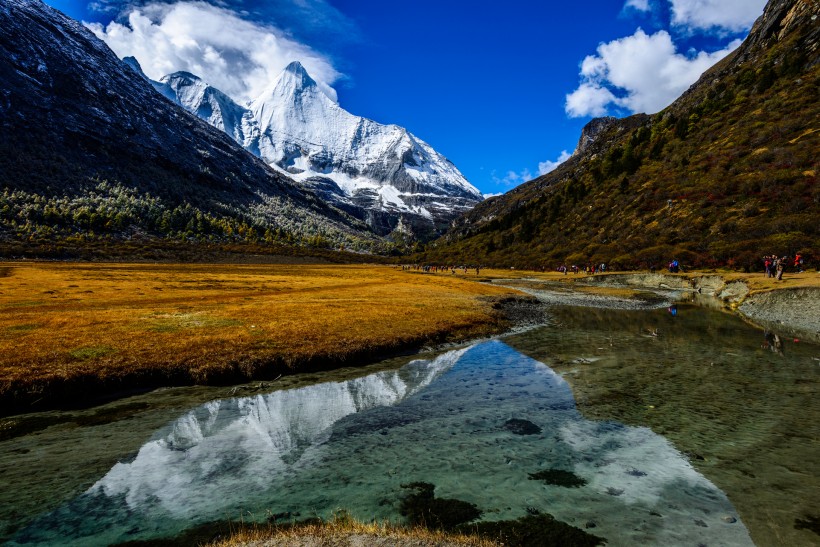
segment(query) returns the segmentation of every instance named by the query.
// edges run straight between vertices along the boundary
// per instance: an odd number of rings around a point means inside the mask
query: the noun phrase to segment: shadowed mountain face
[[[370,248],[377,239],[362,222],[327,204],[238,146],[231,138],[165,99],[81,25],[37,0],[5,0],[0,6],[0,154],[0,185],[7,190],[3,196],[0,233],[8,238],[33,235],[20,232],[15,226],[29,223],[40,235],[47,229],[62,234],[92,229],[117,236],[146,232],[161,236],[176,235],[230,239],[240,232],[264,234],[296,241],[320,235],[326,241],[354,248]],[[93,226],[81,218],[83,207],[88,216],[97,215]]]
[[[727,265],[746,268],[757,267],[760,255],[774,253],[816,258],[820,248],[820,233],[816,219],[820,213],[820,186],[817,182],[820,106],[820,2],[803,0],[771,0],[741,47],[708,71],[674,103],[658,114],[592,120],[584,130],[574,156],[553,172],[482,203],[457,221],[457,226],[428,249],[425,259],[433,261],[480,261],[487,264],[536,267],[607,262],[619,268],[659,266],[674,258],[688,265]]]

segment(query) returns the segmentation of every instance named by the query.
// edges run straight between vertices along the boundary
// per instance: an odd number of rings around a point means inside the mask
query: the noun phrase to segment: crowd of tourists
[[[406,264],[402,266],[402,270],[409,271],[421,271],[425,273],[444,273],[449,272],[452,274],[459,272],[466,274],[471,270],[475,270],[476,275],[480,275],[481,265],[474,266],[462,265],[434,265],[412,264]]]
[[[796,254],[792,262],[787,256],[778,257],[777,255],[768,255],[763,257],[764,271],[765,277],[781,280],[785,269],[788,265],[791,262],[796,273],[803,273],[803,258],[801,254]]]
[[[792,266],[795,273],[803,273],[804,260],[802,254],[796,254],[793,259],[786,256],[768,255],[763,257],[764,275],[768,278],[782,279],[784,271],[787,267]],[[482,266],[478,265],[453,265],[405,264],[401,266],[402,270],[409,270],[421,271],[425,273],[449,273],[453,274],[460,273],[466,274],[474,270],[476,275],[480,274]],[[593,264],[580,265],[575,264],[569,266],[562,264],[554,270],[565,275],[571,272],[575,275],[582,274],[593,275],[607,271],[607,263]],[[678,273],[682,271],[682,267],[677,259],[672,259],[666,266],[669,273]],[[653,264],[650,268],[650,273],[655,273],[656,268]],[[542,266],[539,271],[547,271]]]
[[[590,264],[580,267],[574,264],[569,267],[563,264],[556,268],[556,271],[565,275],[569,272],[571,272],[576,275],[580,273],[584,273],[589,275],[593,275],[598,273],[602,273],[606,271],[607,267],[605,263],[601,263],[599,264]]]

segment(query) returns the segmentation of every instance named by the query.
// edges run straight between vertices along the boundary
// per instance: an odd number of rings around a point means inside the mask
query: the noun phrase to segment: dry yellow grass
[[[386,266],[288,265],[174,265],[62,263],[7,263],[0,265],[0,401],[34,401],[41,397],[55,397],[58,392],[95,391],[172,383],[228,381],[311,366],[342,365],[431,342],[485,335],[503,327],[488,298],[512,294],[511,290],[473,282],[451,274],[423,274]]]
[[[393,526],[386,523],[362,523],[347,517],[334,519],[325,523],[316,523],[282,527],[268,526],[245,527],[232,534],[229,538],[208,544],[208,547],[258,547],[269,546],[288,547],[395,546],[418,547],[496,547],[498,543],[478,537],[430,530],[420,527],[406,528]]]

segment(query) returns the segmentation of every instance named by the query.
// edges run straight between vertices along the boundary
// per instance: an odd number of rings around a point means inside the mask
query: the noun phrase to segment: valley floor
[[[666,288],[712,294],[759,323],[777,326],[811,338],[820,337],[817,319],[820,308],[820,277],[817,273],[787,274],[783,281],[764,278],[762,274],[716,273],[659,274],[611,273],[595,276],[503,270],[463,270],[429,273],[392,266],[333,265],[125,264],[13,262],[0,264],[0,416],[54,406],[69,407],[93,404],[97,397],[126,395],[134,390],[173,385],[240,383],[252,379],[271,380],[283,374],[361,364],[424,347],[500,333],[517,323],[538,321],[538,305],[513,289],[491,282],[512,279],[518,283],[550,281],[564,282],[581,293],[627,299],[644,289]]]
[[[424,275],[391,266],[184,264],[119,264],[21,262],[0,264],[0,415],[34,410],[38,407],[88,405],[98,396],[122,394],[135,389],[172,385],[232,383],[256,379],[272,380],[281,374],[362,364],[429,345],[484,336],[510,328],[498,303],[515,295],[515,291],[465,279],[467,275]]]

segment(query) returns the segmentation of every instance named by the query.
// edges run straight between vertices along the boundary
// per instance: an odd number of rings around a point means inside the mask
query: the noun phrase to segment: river
[[[341,509],[362,520],[385,519],[400,522],[410,483],[432,483],[436,498],[472,503],[484,521],[512,520],[545,513],[616,545],[817,545],[817,509],[820,505],[818,378],[820,374],[819,347],[759,330],[730,314],[682,302],[667,309],[631,310],[554,305],[545,326],[429,356],[391,361],[362,369],[287,378],[235,388],[182,388],[162,390],[82,411],[50,412],[19,417],[0,442],[0,538],[14,545],[110,545],[128,541],[186,537],[191,530],[229,521],[287,521],[329,517]]]

